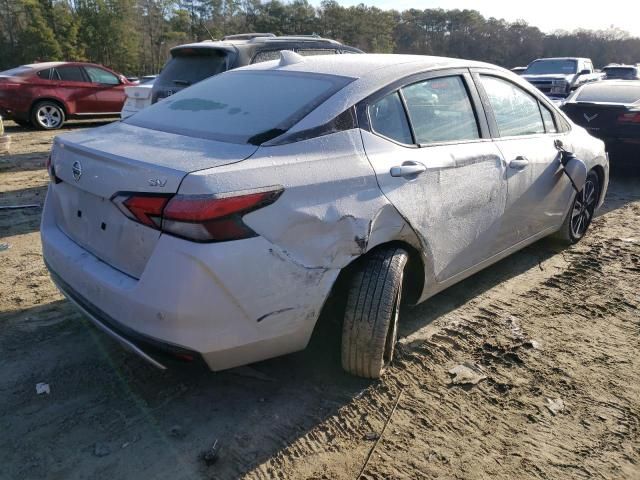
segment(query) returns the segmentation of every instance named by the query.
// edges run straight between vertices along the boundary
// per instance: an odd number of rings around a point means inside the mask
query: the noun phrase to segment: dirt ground
[[[542,479],[640,479],[640,175],[627,172],[612,179],[606,203],[584,241],[566,250],[545,239],[418,306],[402,312],[400,357],[379,382],[352,378],[341,372],[337,329],[329,322],[337,313],[327,312],[317,336],[304,352],[217,374],[178,368],[162,373],[129,354],[93,328],[55,291],[42,262],[38,229],[41,208],[0,211],[0,479],[180,479],[221,478],[357,479],[362,470],[363,478]],[[28,131],[8,123],[7,130],[13,138],[13,154],[0,156],[0,205],[43,203],[47,179],[43,165],[54,134]],[[475,386],[454,384],[449,369],[467,362],[485,377]],[[209,466],[201,456],[216,443],[217,455]],[[35,394],[39,381],[50,385],[50,394]],[[96,124],[73,124],[68,128],[87,128]]]

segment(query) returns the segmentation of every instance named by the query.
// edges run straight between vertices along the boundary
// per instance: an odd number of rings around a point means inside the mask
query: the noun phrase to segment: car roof
[[[419,73],[443,69],[477,67],[497,70],[517,83],[524,82],[519,76],[509,70],[486,63],[452,58],[415,55],[380,54],[308,56],[304,57],[292,53],[290,62],[272,61],[264,62],[243,67],[221,74],[223,75],[236,74],[249,71],[278,71],[327,75],[347,77],[354,80],[317,108],[291,129],[290,133],[316,127],[327,122],[345,110],[394,81]]]
[[[370,76],[374,74],[379,75],[382,79],[401,71],[404,75],[430,70],[449,68],[465,68],[469,67],[492,68],[500,68],[493,65],[482,62],[443,57],[415,55],[389,54],[365,54],[363,55],[332,55],[301,57],[299,62],[282,65],[277,61],[263,62],[242,67],[242,70],[274,70],[293,71],[360,78]]]
[[[589,58],[583,57],[542,57],[544,58],[539,58],[533,61],[548,60],[590,60]]]
[[[51,68],[66,64],[67,62],[63,62],[57,61],[59,62],[42,62],[23,65],[26,67],[39,70],[44,69]]]
[[[221,40],[207,40],[179,45],[170,50],[177,50],[185,48],[206,48],[217,49],[221,48],[226,49],[235,48],[243,46],[258,46],[271,44],[276,45],[283,43],[298,43],[325,44],[333,46],[347,46],[335,40],[316,36],[258,36],[251,38],[233,38],[231,36]]]

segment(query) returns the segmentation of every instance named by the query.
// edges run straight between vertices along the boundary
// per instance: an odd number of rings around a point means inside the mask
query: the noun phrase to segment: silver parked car
[[[569,243],[580,240],[606,193],[609,167],[603,144],[575,125],[532,86],[509,71],[487,64],[448,58],[394,55],[351,55],[306,58],[284,51],[280,60],[258,64],[217,75],[115,124],[56,137],[49,164],[50,182],[41,228],[44,258],[57,286],[100,328],[155,365],[164,368],[159,351],[186,360],[203,360],[214,371],[305,349],[321,311],[339,276],[345,280],[348,292],[342,335],[342,359],[345,370],[364,377],[378,377],[393,356],[401,300],[414,305],[548,234],[556,233]],[[585,170],[581,179],[564,174],[564,157],[574,153]]]

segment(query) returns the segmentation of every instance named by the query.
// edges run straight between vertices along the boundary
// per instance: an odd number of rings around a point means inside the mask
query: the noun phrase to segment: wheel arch
[[[595,171],[598,177],[599,185],[598,198],[597,205],[601,205],[600,204],[605,187],[605,170],[601,165],[597,164],[589,171]]]
[[[69,112],[68,108],[64,101],[60,100],[59,98],[53,97],[41,97],[34,100],[31,104],[29,109],[29,113],[30,119],[36,105],[41,102],[48,101],[55,103],[61,107],[63,111],[66,119],[68,118]]]

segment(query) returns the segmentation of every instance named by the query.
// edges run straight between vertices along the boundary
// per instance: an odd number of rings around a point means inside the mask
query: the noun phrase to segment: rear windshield
[[[261,144],[282,134],[336,92],[352,81],[352,78],[307,73],[274,71],[230,71],[197,84],[143,110],[124,121],[142,127],[161,131],[234,143]]]
[[[534,61],[526,70],[525,74],[571,74],[577,72],[577,61],[573,60],[543,60],[539,61]]]
[[[632,104],[640,101],[640,81],[634,82],[611,82],[614,84],[608,84],[608,82],[600,82],[596,84],[584,86],[579,92],[574,101],[579,102],[617,103],[624,104]]]
[[[172,57],[164,67],[155,83],[161,86],[189,86],[214,75],[221,73],[226,70],[226,52],[214,49],[201,49],[189,48],[174,52]]]
[[[637,69],[633,67],[610,67],[602,69],[606,74],[607,78],[616,78],[620,79],[631,78],[635,78],[637,74]]]
[[[22,66],[18,67],[15,67],[15,68],[3,71],[0,72],[0,76],[18,76],[32,71],[33,69],[32,67]]]

